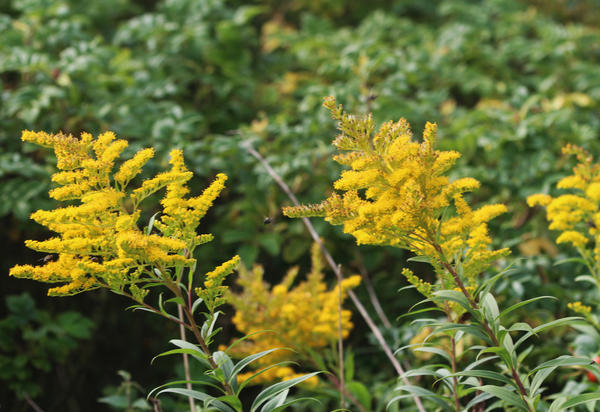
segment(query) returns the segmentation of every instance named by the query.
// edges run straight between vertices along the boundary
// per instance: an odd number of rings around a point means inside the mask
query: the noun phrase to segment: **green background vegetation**
[[[158,154],[147,169],[149,175],[165,165],[170,148],[182,148],[199,190],[219,171],[229,174],[228,188],[205,220],[203,231],[215,233],[215,241],[199,249],[199,266],[214,267],[225,256],[239,253],[248,267],[255,262],[265,265],[268,279],[278,281],[290,265],[308,266],[310,240],[301,223],[281,217],[279,207],[290,204],[259,164],[239,145],[248,139],[306,204],[322,199],[339,168],[330,158],[335,125],[321,105],[323,95],[333,95],[353,114],[372,112],[377,122],[406,117],[418,137],[426,121],[438,122],[441,148],[459,150],[463,155],[454,176],[473,176],[483,183],[472,203],[504,202],[510,211],[492,227],[499,245],[512,247],[512,259],[522,257],[517,274],[502,283],[498,291],[502,305],[543,294],[558,296],[559,302],[540,302],[521,314],[530,323],[565,315],[568,301],[594,302],[597,297],[573,280],[585,270],[574,264],[553,266],[554,261],[574,251],[554,247],[541,213],[528,209],[524,200],[529,194],[550,189],[572,166],[559,153],[565,142],[579,144],[596,154],[600,153],[600,69],[600,3],[595,0],[519,1],[513,0],[461,1],[381,0],[366,2],[335,0],[258,0],[254,1],[196,0],[135,1],[131,0],[0,0],[0,216],[3,232],[0,322],[0,409],[12,411],[28,410],[14,391],[26,390],[46,411],[106,410],[97,400],[108,386],[121,384],[116,372],[125,368],[144,388],[151,388],[182,372],[171,361],[148,362],[177,335],[177,329],[142,313],[125,312],[128,301],[103,290],[67,299],[45,298],[45,285],[7,277],[9,266],[37,261],[44,256],[24,249],[23,240],[49,236],[27,219],[32,211],[53,206],[47,195],[53,160],[48,153],[20,142],[21,129],[74,133],[110,130],[131,142],[131,151],[153,145]],[[353,271],[367,270],[390,319],[405,312],[418,297],[395,292],[406,283],[399,274],[407,256],[398,251],[355,246],[350,237],[320,221],[313,222],[337,260]],[[348,341],[354,352],[355,373],[374,396],[372,410],[382,410],[392,395],[394,375],[361,320],[355,316],[356,330]],[[532,362],[562,353],[567,346],[588,353],[597,351],[596,343],[563,329],[548,335],[531,356]],[[417,330],[404,319],[385,332],[393,347],[405,346]],[[551,389],[561,391],[569,378],[556,373]],[[582,390],[579,376],[570,376],[571,394]],[[427,268],[412,264],[417,272],[428,277]],[[14,297],[27,290],[34,300]],[[224,321],[226,335],[233,336],[232,326]],[[271,225],[262,224],[266,215],[274,219]],[[364,287],[358,293],[368,302]]]

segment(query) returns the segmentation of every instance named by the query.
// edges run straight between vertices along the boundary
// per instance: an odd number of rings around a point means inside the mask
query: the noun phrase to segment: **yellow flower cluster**
[[[245,335],[256,334],[234,346],[229,353],[235,357],[241,357],[273,348],[289,348],[294,350],[298,359],[310,359],[310,351],[321,351],[327,348],[338,339],[339,302],[337,285],[328,290],[323,278],[323,263],[318,245],[314,244],[312,250],[312,269],[305,280],[292,287],[299,268],[290,269],[280,284],[271,287],[263,279],[263,268],[257,265],[251,270],[240,268],[237,283],[243,288],[240,294],[228,293],[228,302],[232,304],[236,310],[233,321],[239,331]],[[276,366],[264,374],[254,382],[261,382],[276,379],[290,379],[296,376],[294,370],[287,366]],[[290,358],[290,352],[281,350],[261,359],[257,365],[264,367]],[[346,297],[347,291],[359,285],[361,279],[359,275],[355,275],[342,280],[342,302]],[[341,315],[342,337],[347,337],[352,328],[351,311],[343,309]],[[241,381],[245,380],[254,373],[239,376]]]
[[[199,287],[195,289],[197,295],[202,298],[209,311],[212,313],[219,306],[225,303],[226,299],[222,297],[228,288],[222,284],[226,277],[236,269],[240,262],[240,257],[236,255],[213,270],[205,275],[204,288]]]
[[[583,304],[579,301],[575,301],[577,302],[568,303],[567,307],[577,313],[581,314],[585,316],[590,314],[591,312],[591,307]]]
[[[54,149],[59,170],[51,178],[57,186],[50,191],[50,196],[60,201],[68,201],[67,205],[49,211],[39,210],[32,214],[31,218],[59,235],[43,241],[26,240],[28,248],[49,254],[43,266],[18,265],[9,270],[12,276],[32,279],[44,282],[63,284],[48,291],[49,295],[59,296],[70,295],[100,287],[107,287],[119,292],[127,292],[140,302],[147,293],[146,282],[158,280],[157,269],[161,276],[169,276],[177,268],[194,267],[193,251],[196,246],[211,240],[211,235],[197,235],[196,230],[200,220],[223,188],[227,176],[220,174],[201,196],[185,199],[188,190],[185,184],[193,175],[184,165],[182,152],[176,149],[171,152],[171,170],[143,182],[139,188],[128,190],[128,184],[140,174],[143,166],[154,154],[154,149],[144,149],[122,163],[117,171],[114,166],[129,143],[119,139],[111,132],[102,133],[95,139],[88,133],[83,133],[79,139],[71,135],[24,131],[21,140]],[[168,190],[162,202],[164,214],[153,223],[160,233],[151,233],[151,228],[142,232],[137,223],[142,213],[140,202],[165,186]],[[223,292],[221,284],[225,275],[220,272],[211,295],[216,300]]]
[[[568,243],[577,248],[584,258],[589,259],[595,268],[597,276],[600,260],[600,165],[593,163],[593,157],[582,148],[572,145],[568,145],[563,148],[563,153],[576,156],[578,163],[573,169],[573,174],[562,178],[557,184],[558,189],[570,189],[572,193],[567,193],[554,198],[545,194],[537,194],[527,197],[527,203],[532,207],[538,205],[545,206],[550,229],[562,232],[557,239],[557,243]],[[591,253],[585,249],[588,242],[594,245]]]
[[[409,124],[405,119],[384,123],[377,133],[371,116],[359,118],[345,113],[332,96],[325,99],[324,106],[329,109],[341,132],[333,143],[341,153],[333,158],[341,164],[349,167],[333,185],[344,194],[333,193],[328,199],[317,205],[284,208],[283,213],[290,217],[322,216],[333,225],[343,225],[344,231],[354,236],[359,244],[389,245],[408,249],[421,256],[428,256],[442,280],[444,289],[455,285],[443,268],[442,262],[460,263],[463,269],[465,284],[475,286],[477,275],[499,257],[508,253],[508,249],[490,250],[491,241],[486,224],[493,218],[507,211],[506,206],[499,204],[484,206],[474,211],[470,208],[462,194],[478,189],[480,183],[471,177],[451,181],[445,174],[461,155],[457,152],[435,150],[436,124],[427,123],[420,143],[413,140]],[[422,293],[430,293],[432,289],[414,276],[407,276]]]

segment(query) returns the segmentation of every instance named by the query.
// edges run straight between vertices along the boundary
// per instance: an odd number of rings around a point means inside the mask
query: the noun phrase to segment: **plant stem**
[[[344,359],[343,345],[342,322],[342,281],[341,270],[338,269],[340,275],[338,278],[338,303],[337,307],[338,315],[338,359],[339,365],[340,389],[340,408],[343,409],[345,408],[345,401],[344,394],[345,382]]]
[[[187,382],[186,387],[188,390],[192,390],[190,369],[189,366],[188,356],[185,352],[183,355],[183,360],[185,377]],[[185,327],[181,324],[179,325],[180,331],[180,336],[181,340],[186,341]],[[179,320],[183,322],[183,314],[182,305],[178,303],[178,314]],[[195,412],[195,406],[194,399],[189,396],[190,412]]]
[[[151,403],[153,407],[154,412],[162,412],[162,407],[161,409],[160,401],[156,398],[149,398],[149,400]]]
[[[24,398],[25,400],[31,407],[33,409],[37,412],[45,412],[27,395],[25,395]]]
[[[456,358],[456,344],[455,335],[451,333],[450,337],[450,341],[451,345],[450,349],[451,365],[453,375],[457,373]],[[456,376],[453,376],[452,380],[453,388],[453,394],[456,412],[460,412],[461,408],[460,401],[458,394],[458,380]],[[450,307],[446,301],[444,305],[444,310],[446,314],[448,321],[452,323],[451,312]],[[445,288],[444,282],[442,278],[442,286]]]
[[[372,304],[379,318],[383,324],[386,329],[391,329],[392,326],[383,309],[373,287],[371,280],[368,274],[363,261],[361,253],[357,251],[356,254],[358,261],[359,271],[370,298]]]
[[[451,357],[451,361],[452,373],[456,374],[457,370],[456,365],[456,344],[454,335],[450,336],[451,345],[451,349],[450,353]],[[460,412],[460,403],[458,393],[458,384],[457,377],[453,375],[453,387],[455,407],[456,412]]]
[[[462,281],[453,266],[446,261],[441,247],[435,242],[429,242],[434,247],[438,254],[441,262],[444,267],[452,276],[471,306],[475,310],[479,310],[479,307],[473,298],[466,289]],[[510,367],[512,376],[520,392],[520,396],[531,412],[534,412],[527,401],[528,394],[514,366],[510,365],[506,365]],[[485,318],[481,318],[481,323],[485,329],[494,346],[499,347],[499,342],[496,335]]]
[[[206,342],[203,338],[197,324],[191,311],[186,305],[180,305],[189,323],[188,328],[194,335],[201,348],[207,356],[207,359],[212,369],[216,371],[219,367],[214,360],[211,352]],[[174,294],[177,297],[184,301],[185,300],[180,288],[173,280],[166,276],[166,272],[163,271],[165,274],[164,278],[165,284]],[[222,385],[227,395],[231,395],[235,396],[234,392],[230,384],[225,380]]]
[[[404,370],[394,355],[377,326],[353,291],[349,289],[348,295],[369,327],[396,371],[406,385],[410,385],[410,383],[404,375]],[[244,142],[243,147],[265,167],[266,171],[287,195],[295,206],[301,205],[298,200],[289,187],[281,178],[269,164],[248,142]],[[341,275],[340,269],[328,251],[308,218],[301,218],[314,241],[319,245],[328,263],[339,279]],[[413,394],[412,396],[416,406],[420,412],[426,412],[426,411],[420,399],[417,395]]]

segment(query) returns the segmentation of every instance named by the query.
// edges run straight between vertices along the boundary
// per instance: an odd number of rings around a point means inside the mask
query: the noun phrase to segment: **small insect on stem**
[[[268,224],[272,223],[273,220],[271,220],[273,219],[269,217],[265,217],[263,221],[263,224],[267,225]]]

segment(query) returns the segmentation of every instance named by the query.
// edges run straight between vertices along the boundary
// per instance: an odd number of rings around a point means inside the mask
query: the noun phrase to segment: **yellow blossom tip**
[[[552,199],[549,195],[545,194],[535,194],[527,197],[527,204],[531,207],[533,207],[537,205],[543,206],[547,206],[552,200]]]

